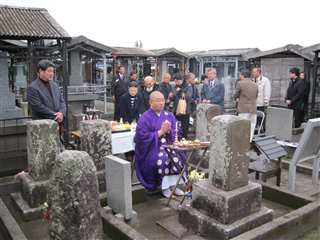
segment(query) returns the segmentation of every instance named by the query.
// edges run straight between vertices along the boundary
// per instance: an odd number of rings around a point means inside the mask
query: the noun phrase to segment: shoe
[[[171,196],[172,192],[169,188],[168,189],[164,189],[162,190],[162,194],[164,197],[169,198]]]
[[[178,188],[176,188],[174,193],[176,194],[174,195],[180,196],[184,196],[185,194],[185,192]]]

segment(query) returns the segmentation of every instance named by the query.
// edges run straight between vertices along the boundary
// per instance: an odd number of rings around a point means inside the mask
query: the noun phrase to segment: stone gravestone
[[[197,139],[201,141],[210,141],[210,130],[209,128],[211,119],[217,116],[222,114],[222,111],[220,106],[215,104],[207,104],[201,103],[197,105],[196,118],[196,139]],[[190,159],[190,163],[195,166],[197,166],[203,152],[204,151],[197,151],[192,155],[194,156]],[[201,166],[200,164],[200,169],[205,170],[209,169],[208,168],[209,151],[208,150],[205,156],[204,155],[205,161],[202,161]]]
[[[211,138],[209,172],[209,180],[204,180],[194,184],[193,189],[193,196],[192,207],[182,206],[179,212],[179,222],[186,227],[208,239],[213,239],[221,240],[230,239],[242,233],[272,220],[272,210],[261,207],[262,193],[261,185],[256,183],[248,182],[248,160],[247,153],[249,149],[250,127],[250,122],[237,116],[226,115],[216,117],[210,121]]]
[[[48,201],[50,209],[50,215],[49,234],[51,240],[102,240],[102,224],[101,217],[98,210],[100,206],[99,199],[98,186],[96,174],[96,168],[90,156],[86,152],[66,150],[59,155],[55,164],[49,184],[49,188]]]
[[[21,181],[22,187],[21,193],[24,200],[28,203],[30,208],[36,208],[46,201],[48,180],[57,156],[60,152],[60,148],[61,144],[59,138],[58,126],[56,122],[52,120],[35,120],[27,122],[27,144],[28,164],[29,172],[24,174],[18,175]]]
[[[130,220],[133,216],[134,213],[132,207],[132,195],[131,172],[131,163],[112,155],[108,155],[105,162],[106,172],[107,196],[108,207],[111,207],[114,212],[122,214],[126,220]]]
[[[267,109],[266,120],[266,135],[271,136],[276,136],[278,139],[291,141],[292,139],[293,114],[293,110],[292,109],[282,108],[272,107],[268,107]]]
[[[60,151],[60,145],[58,125],[55,121],[51,120],[36,120],[27,122],[27,149],[29,172],[31,177],[36,181],[41,180],[47,180],[52,170],[57,155]]]
[[[70,86],[82,86],[83,84],[82,64],[81,59],[81,52],[78,50],[73,50],[71,51],[70,52],[70,63],[72,64],[71,68],[70,79]]]
[[[315,119],[310,119],[307,123],[298,145],[290,162],[289,171],[288,182],[288,186],[289,190],[293,192],[295,191],[296,169],[298,164],[305,161],[313,161],[312,182],[315,185],[319,183],[320,159],[320,118]]]
[[[213,117],[217,116],[222,114],[221,106],[213,104],[207,104],[201,103],[197,105],[196,120],[196,139],[198,139],[202,141],[210,141],[209,127],[209,123]]]
[[[88,120],[80,122],[81,142],[81,150],[87,152],[92,158],[94,162],[98,172],[97,171],[100,192],[105,192],[106,188],[105,179],[105,175],[104,171],[105,167],[105,156],[112,154],[111,135],[111,122],[100,119],[97,120]]]
[[[0,119],[4,119],[15,118],[23,117],[23,113],[21,109],[17,107],[16,108],[15,100],[15,96],[9,89],[9,82],[8,67],[9,69],[8,62],[7,53],[5,52],[0,51]]]

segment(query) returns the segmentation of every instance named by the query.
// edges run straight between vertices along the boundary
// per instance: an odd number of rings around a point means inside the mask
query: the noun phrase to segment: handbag
[[[179,100],[177,105],[176,114],[177,115],[186,115],[187,106],[187,102],[186,101],[185,96],[182,96]]]

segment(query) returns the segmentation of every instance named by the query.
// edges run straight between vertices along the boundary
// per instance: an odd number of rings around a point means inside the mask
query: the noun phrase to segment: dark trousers
[[[302,122],[303,122],[305,113],[304,111],[305,110],[298,107],[294,108],[293,107],[294,121],[294,126],[295,128],[299,128],[300,127]]]
[[[114,106],[114,121],[118,121],[119,123],[120,119],[120,100],[116,100]]]
[[[178,115],[177,114],[176,119],[181,122],[182,136],[183,138],[187,139],[188,135],[189,127],[189,121],[190,115],[188,114],[186,115]]]
[[[262,133],[266,131],[266,126],[265,128],[266,124],[266,111],[267,113],[266,108],[268,107],[264,106],[257,106],[257,110],[260,111],[264,112],[265,116],[264,122],[263,123],[261,133],[262,131]],[[257,125],[260,126],[262,120],[261,118],[257,118]]]

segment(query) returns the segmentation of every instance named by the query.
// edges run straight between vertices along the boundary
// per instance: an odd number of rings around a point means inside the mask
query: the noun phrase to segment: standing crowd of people
[[[123,121],[128,123],[137,122],[135,141],[136,142],[135,153],[130,152],[131,158],[135,154],[137,179],[148,189],[152,190],[161,186],[164,197],[169,197],[172,193],[172,187],[178,179],[178,174],[182,168],[186,157],[183,152],[173,153],[175,165],[168,160],[168,156],[163,149],[163,145],[175,142],[178,131],[182,130],[180,136],[187,139],[190,118],[195,117],[196,107],[199,102],[219,105],[224,110],[225,89],[223,82],[218,79],[216,68],[208,68],[203,79],[203,84],[200,93],[197,86],[194,73],[188,73],[184,75],[177,73],[172,76],[168,73],[164,73],[162,81],[158,84],[152,76],[146,76],[142,83],[138,83],[137,74],[132,72],[127,79],[124,67],[120,67],[114,79],[112,87],[113,100],[115,105],[114,120],[119,121],[122,117]],[[66,115],[66,104],[58,86],[53,80],[55,67],[53,63],[47,60],[41,60],[38,65],[38,75],[28,89],[28,101],[31,107],[33,119],[54,119],[61,127]],[[240,79],[236,85],[235,97],[239,116],[248,119],[251,123],[250,141],[252,140],[257,119],[257,110],[266,113],[266,108],[270,105],[271,87],[269,79],[263,76],[260,68],[253,68],[251,72],[240,72]],[[304,78],[304,72],[300,73],[299,68],[292,68],[289,73],[290,81],[285,100],[288,107],[294,111],[295,127],[299,127],[304,119],[308,103],[308,98],[310,86]],[[174,194],[183,195],[183,191],[176,188]]]
[[[223,83],[218,80],[216,69],[212,68],[207,69],[206,78],[201,93],[196,85],[195,75],[191,73],[184,74],[176,73],[172,77],[170,73],[165,73],[161,82],[158,84],[152,76],[146,76],[140,85],[137,78],[132,78],[132,76],[137,75],[134,72],[130,74],[130,79],[128,79],[124,76],[125,71],[124,67],[120,67],[114,79],[112,87],[113,100],[115,104],[114,117],[115,122],[121,119],[125,122],[131,123],[138,120],[141,115],[150,108],[150,94],[156,91],[161,92],[165,100],[165,110],[173,113],[178,122],[180,122],[182,137],[187,139],[188,135],[190,117],[195,117],[196,106],[198,102],[217,104],[223,109],[224,103],[224,97],[225,91]]]
[[[258,125],[262,124],[262,128],[265,129],[265,121],[261,124],[261,119],[257,119],[257,111],[261,111],[266,117],[266,109],[270,104],[270,100],[272,88],[270,81],[267,77],[263,76],[261,69],[256,67],[252,69],[251,74],[245,71],[240,73],[240,79],[236,86],[235,98],[237,105],[237,111],[240,116],[247,119],[251,122],[250,142],[252,140],[254,133],[255,127],[258,121]],[[308,103],[310,88],[310,82],[305,80],[304,72],[300,72],[300,70],[295,67],[290,69],[289,73],[290,81],[287,91],[285,101],[288,108],[293,110],[294,123],[293,127],[298,128],[305,119],[308,109]]]
[[[159,91],[163,94],[165,101],[165,110],[173,113],[177,120],[181,125],[182,135],[183,139],[188,137],[188,133],[190,117],[194,118],[197,103],[209,103],[219,105],[223,111],[224,107],[225,90],[223,82],[218,79],[216,68],[208,68],[205,75],[201,79],[203,83],[201,90],[196,86],[195,75],[192,73],[183,74],[177,73],[172,76],[168,73],[165,73],[159,85],[152,76],[146,76],[141,84],[138,82],[136,72],[131,72],[129,80],[125,76],[125,71],[124,67],[120,67],[115,78],[114,78],[112,91],[115,104],[114,120],[118,121],[122,118],[124,122],[129,122],[138,121],[139,117],[143,113],[148,110],[150,106],[149,102],[150,94],[155,91]],[[240,79],[236,85],[235,97],[238,115],[251,121],[251,135],[250,139],[252,140],[256,124],[261,125],[265,131],[265,120],[261,124],[261,119],[257,117],[257,111],[263,112],[264,116],[267,114],[266,109],[270,105],[271,91],[272,87],[269,79],[263,75],[260,67],[255,67],[249,72],[244,71],[239,74]],[[304,73],[300,72],[298,68],[292,68],[289,73],[290,81],[285,100],[287,107],[293,110],[294,118],[294,127],[299,127],[304,120],[307,112],[308,99],[310,88],[310,84],[304,80]]]

